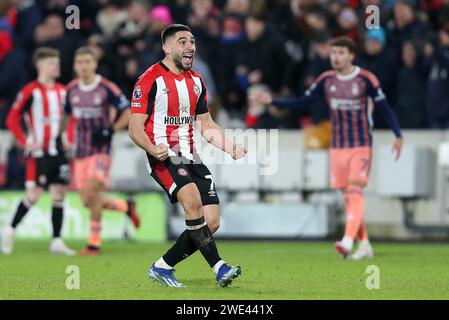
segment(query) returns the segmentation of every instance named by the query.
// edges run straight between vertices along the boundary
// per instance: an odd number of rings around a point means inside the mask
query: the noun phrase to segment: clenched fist
[[[150,150],[150,154],[156,159],[160,161],[165,161],[169,156],[168,150],[169,150],[167,146],[163,144],[159,144],[155,146]]]
[[[246,149],[243,145],[239,144],[234,144],[233,146],[233,150],[231,155],[234,160],[235,160],[239,159],[243,157],[247,154],[247,150]]]

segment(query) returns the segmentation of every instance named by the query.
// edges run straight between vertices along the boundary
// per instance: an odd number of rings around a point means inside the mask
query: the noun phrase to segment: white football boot
[[[361,241],[359,244],[358,248],[355,253],[349,256],[349,259],[354,260],[359,260],[370,259],[374,258],[374,254],[373,249],[369,242],[370,241]]]
[[[3,230],[1,234],[1,250],[2,254],[7,255],[11,254],[13,250],[14,244],[14,237],[15,229],[10,226],[6,226]]]
[[[74,256],[76,255],[75,251],[68,248],[61,238],[55,238],[51,241],[49,249],[50,253],[59,255]]]
[[[345,259],[348,258],[348,257],[351,253],[353,245],[353,239],[347,236],[344,236],[342,240],[335,243],[335,248],[340,255]]]

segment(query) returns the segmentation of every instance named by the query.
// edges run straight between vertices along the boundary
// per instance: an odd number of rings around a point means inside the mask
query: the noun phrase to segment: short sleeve
[[[373,73],[366,71],[365,70],[363,74],[367,84],[367,92],[370,97],[377,103],[378,102],[386,99],[385,95],[380,85],[380,83],[378,79]]]
[[[20,113],[23,113],[27,111],[31,106],[33,98],[32,91],[27,88],[24,88],[18,93],[14,102],[12,106],[12,109],[16,110]]]
[[[136,84],[133,91],[131,102],[131,113],[137,113],[146,114],[150,115],[153,109],[154,105],[157,88],[157,84],[155,80],[150,81],[146,80],[143,76]]]
[[[128,100],[119,88],[113,83],[108,81],[109,82],[105,82],[106,87],[108,91],[108,95],[109,103],[116,109],[120,111],[121,111],[129,107],[129,102]]]
[[[196,111],[196,114],[203,114],[209,112],[208,106],[208,102],[207,91],[202,79],[201,78],[201,83],[202,87],[201,94],[198,100]]]

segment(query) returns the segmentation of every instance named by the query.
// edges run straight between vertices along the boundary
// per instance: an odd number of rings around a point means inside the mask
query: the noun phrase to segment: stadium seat
[[[140,192],[160,189],[148,173],[145,160],[145,153],[139,148],[135,146],[126,133],[122,132],[115,135],[113,142],[112,162],[110,174],[110,189],[125,192]]]
[[[304,167],[304,175],[305,189],[310,191],[315,190],[324,190],[329,189],[330,185],[329,178],[329,150],[310,150],[305,152]]]
[[[394,157],[391,152],[391,146],[381,146],[376,155],[376,163],[378,164],[377,177],[377,193],[382,196],[399,197],[426,197],[431,196],[434,190],[434,184],[436,172],[436,156],[434,151],[428,148],[412,146],[405,146],[402,151],[402,155],[398,161],[395,161]]]
[[[226,161],[226,164],[223,164],[218,172],[216,186],[220,188],[233,191],[246,190],[257,190],[259,187],[259,168],[258,164],[251,164],[245,163],[246,159],[238,159],[240,160],[229,162],[231,161]]]
[[[298,190],[303,188],[304,173],[302,165],[304,154],[301,150],[290,149],[288,150],[280,150],[278,154],[278,161],[276,174],[270,175],[265,175],[261,176],[261,189],[269,191],[277,191]]]

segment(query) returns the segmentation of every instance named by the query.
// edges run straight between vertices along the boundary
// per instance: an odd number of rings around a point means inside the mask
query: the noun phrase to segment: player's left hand
[[[395,161],[397,161],[400,157],[402,149],[403,143],[403,138],[401,137],[396,139],[393,145],[392,150],[395,154]]]
[[[232,155],[231,155],[234,160],[235,160],[239,159],[243,157],[247,154],[247,150],[246,149],[243,145],[239,144],[234,144],[233,147]]]

